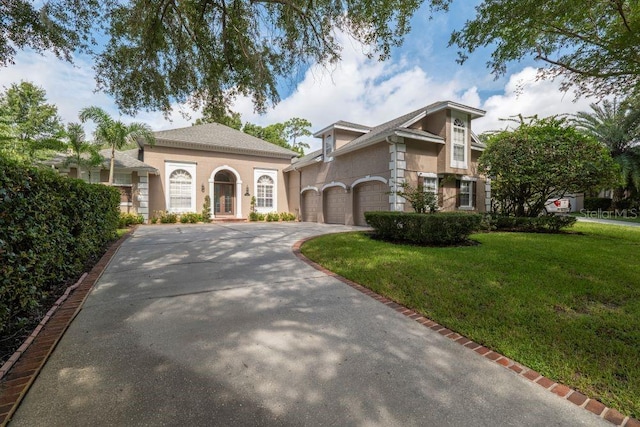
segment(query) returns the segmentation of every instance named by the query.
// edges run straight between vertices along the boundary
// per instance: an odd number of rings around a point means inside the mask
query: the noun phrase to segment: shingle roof
[[[132,156],[133,152],[137,155],[137,148],[136,150],[118,151],[115,152],[114,161],[114,165],[116,169],[123,169],[146,170],[155,173],[159,173],[156,168],[145,163]],[[110,168],[111,149],[104,149],[99,152],[101,156],[105,159],[101,165],[107,169]]]
[[[360,129],[364,131],[368,131],[372,129],[372,127],[351,122],[340,120],[335,123],[335,125],[336,125],[344,127],[354,128],[356,129]]]
[[[137,149],[122,151],[115,151],[114,163],[115,169],[127,169],[139,171],[147,171],[151,173],[157,174],[158,170],[154,167],[138,160],[135,156],[137,156]],[[65,164],[70,157],[68,153],[57,153],[53,158],[43,163],[47,165],[61,166]],[[103,149],[98,152],[102,156],[103,160],[100,166],[105,169],[109,169],[110,167],[111,149]],[[88,158],[88,155],[83,155],[82,158]],[[76,167],[73,163],[68,166]]]
[[[210,123],[194,126],[155,132],[154,133],[157,145],[168,146],[179,146],[188,145],[194,148],[213,151],[220,151],[260,155],[269,157],[288,158],[296,157],[298,153],[276,145],[234,129],[217,123]]]
[[[484,111],[448,101],[442,101],[434,103],[411,112],[374,127],[367,133],[353,140],[336,150],[332,155],[338,156],[370,145],[382,141],[385,137],[393,135],[399,132],[409,133],[426,138],[432,139],[437,142],[444,141],[442,137],[429,132],[416,129],[412,129],[407,127],[425,115],[432,112],[438,111],[444,108],[453,108],[460,109],[471,112],[473,115],[480,116],[484,115]]]
[[[291,165],[284,169],[285,173],[286,172],[294,170],[316,163],[318,158],[322,156],[322,151],[321,149],[309,153],[301,158],[295,159]]]

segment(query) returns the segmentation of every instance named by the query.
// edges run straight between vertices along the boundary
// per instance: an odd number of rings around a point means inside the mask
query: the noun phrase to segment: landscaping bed
[[[326,268],[394,300],[457,332],[549,377],[636,418],[640,417],[640,365],[637,361],[640,353],[640,263],[640,230],[596,224],[579,223],[574,226],[575,233],[545,234],[494,232],[470,235],[481,245],[440,248],[393,244],[372,239],[365,233],[351,233],[323,236],[305,243],[302,248],[303,254]]]

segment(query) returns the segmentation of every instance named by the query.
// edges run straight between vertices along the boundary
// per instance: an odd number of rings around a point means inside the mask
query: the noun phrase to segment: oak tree
[[[640,3],[633,0],[585,0],[577,1],[555,0],[485,0],[476,7],[477,14],[475,18],[466,22],[463,28],[452,33],[450,44],[460,47],[459,62],[463,63],[475,50],[489,46],[493,51],[487,65],[497,77],[504,74],[510,62],[528,58],[534,58],[544,63],[539,72],[542,77],[562,76],[566,78],[561,85],[564,90],[574,87],[576,94],[603,96],[613,93],[626,93],[640,90]],[[447,10],[453,0],[430,0],[432,10]]]

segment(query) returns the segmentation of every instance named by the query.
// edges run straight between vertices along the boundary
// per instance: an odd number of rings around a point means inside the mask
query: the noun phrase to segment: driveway
[[[358,228],[305,223],[245,223],[228,225],[142,226],[121,247],[18,409],[11,426],[92,425],[209,425],[232,426],[281,425],[395,426],[492,425],[610,425],[605,421],[425,327],[297,259],[290,250],[293,243],[307,236]]]

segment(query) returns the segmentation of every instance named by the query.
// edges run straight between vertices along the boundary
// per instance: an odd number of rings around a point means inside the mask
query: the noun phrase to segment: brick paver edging
[[[78,281],[67,289],[21,346],[0,369],[0,426],[4,427],[8,423],[18,406],[44,365],[71,322],[79,312],[91,289],[98,280],[120,246],[131,234],[135,227],[110,246],[110,247],[89,273],[84,273]]]
[[[494,362],[509,370],[513,373],[539,385],[560,397],[565,399],[578,406],[587,410],[616,425],[624,427],[640,427],[640,421],[622,414],[617,410],[607,407],[597,400],[592,399],[577,391],[543,376],[537,372],[524,366],[465,337],[456,333],[410,309],[390,299],[380,295],[361,285],[337,274],[312,261],[301,253],[300,248],[305,242],[313,239],[318,236],[313,236],[301,240],[295,243],[292,248],[294,254],[303,261],[318,270],[337,279],[355,289],[434,331],[489,360]]]

